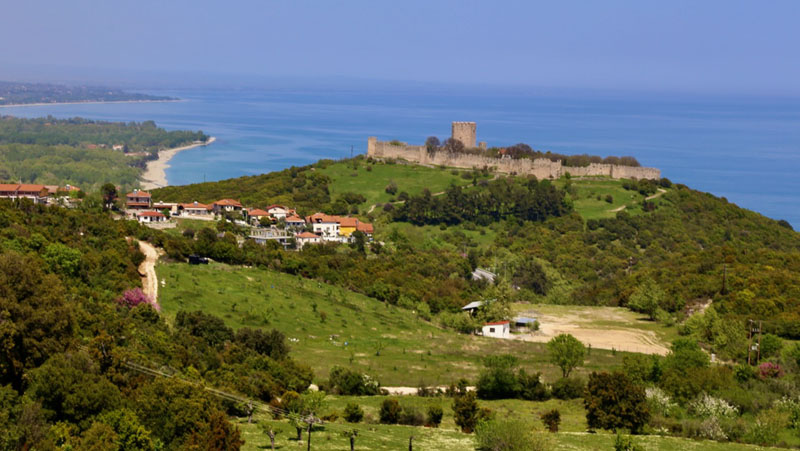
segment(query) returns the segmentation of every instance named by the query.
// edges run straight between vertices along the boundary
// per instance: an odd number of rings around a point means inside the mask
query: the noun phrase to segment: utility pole
[[[413,447],[412,442],[414,438],[413,434],[409,439],[409,451],[413,451]]]

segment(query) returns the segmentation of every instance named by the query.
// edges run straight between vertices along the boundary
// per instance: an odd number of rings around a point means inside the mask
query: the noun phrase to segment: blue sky
[[[27,0],[5,2],[0,37],[0,79],[32,78],[58,81],[83,77],[117,81],[141,79],[186,80],[257,80],[261,77],[354,78],[449,83],[675,91],[800,94],[800,51],[800,1],[617,1],[499,1],[441,0],[368,1],[236,0],[223,1],[147,0]]]

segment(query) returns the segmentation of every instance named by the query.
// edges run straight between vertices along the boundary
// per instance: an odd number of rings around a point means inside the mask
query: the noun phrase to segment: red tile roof
[[[493,325],[501,325],[510,324],[510,321],[506,320],[507,321],[489,322],[485,323],[484,325],[488,326]]]
[[[357,226],[357,230],[362,232],[363,233],[368,234],[372,234],[374,233],[374,229],[372,224],[371,223],[367,223],[359,222]]]
[[[0,184],[0,191],[12,191],[10,192],[16,191],[19,184]]]
[[[358,219],[357,218],[347,217],[340,217],[339,219],[339,223],[341,227],[357,227],[359,223]]]
[[[313,223],[324,223],[322,222],[331,223],[338,223],[340,218],[337,216],[328,215],[323,213],[316,213],[306,218],[306,222]]]
[[[140,217],[166,217],[163,213],[155,211],[142,211],[144,212],[139,212],[138,215]]]
[[[127,194],[126,197],[151,197],[151,194],[147,192],[140,190],[139,190]]]
[[[287,216],[286,221],[287,222],[305,222],[305,221],[302,217],[295,215],[290,215],[292,216]]]
[[[269,216],[269,214],[267,211],[259,209],[252,209],[248,211],[248,215],[256,217],[261,216]]]
[[[279,208],[284,210],[288,210],[284,206],[276,204],[274,204],[267,207],[267,210],[270,210],[274,208]]]
[[[296,238],[319,238],[319,236],[313,233],[309,232],[303,232],[301,233],[296,235]]]
[[[45,189],[45,186],[40,184],[22,184],[18,186],[17,190],[20,192],[26,192],[39,193]]]
[[[227,206],[242,207],[242,205],[238,200],[230,199],[221,199],[221,200],[214,202],[213,205]]]

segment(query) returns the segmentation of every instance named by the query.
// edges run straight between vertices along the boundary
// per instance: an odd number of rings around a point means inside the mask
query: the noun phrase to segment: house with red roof
[[[165,222],[169,219],[164,214],[158,211],[142,211],[137,213],[137,220],[141,223],[145,224]]]
[[[254,209],[249,209],[245,210],[246,214],[246,218],[247,222],[254,226],[258,226],[260,223],[262,218],[266,218],[270,219],[272,215],[268,211],[256,208],[252,208]]]
[[[270,213],[268,214],[276,219],[285,219],[289,213],[291,211],[285,207],[281,205],[274,204],[266,208],[266,212]]]
[[[45,185],[37,184],[21,184],[15,183],[13,184],[0,184],[0,198],[18,199],[23,198],[27,198],[38,204],[42,203],[46,203],[49,192]]]
[[[482,332],[483,336],[497,338],[501,338],[506,339],[510,338],[510,321],[506,320],[507,321],[488,322],[484,324],[482,328]]]
[[[221,199],[211,204],[213,212],[217,214],[224,212],[241,212],[244,208],[242,204],[238,200],[230,199]]]
[[[312,244],[317,244],[322,242],[322,238],[318,235],[310,232],[303,232],[295,235],[295,238],[297,245],[298,250],[303,248],[305,245]]]
[[[212,206],[195,201],[191,203],[182,203],[178,205],[178,211],[180,216],[190,217],[197,218],[210,218],[213,216],[212,211]]]
[[[126,194],[126,206],[128,210],[147,210],[152,208],[152,198],[150,193],[141,190],[135,189],[133,192]]]

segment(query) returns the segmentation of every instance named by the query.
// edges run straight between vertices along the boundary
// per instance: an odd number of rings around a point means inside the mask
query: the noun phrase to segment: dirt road
[[[146,241],[138,241],[140,250],[145,255],[145,259],[140,265],[138,269],[139,272],[142,277],[143,292],[157,305],[158,293],[158,281],[155,269],[156,262],[158,261],[159,253],[155,247]]]

